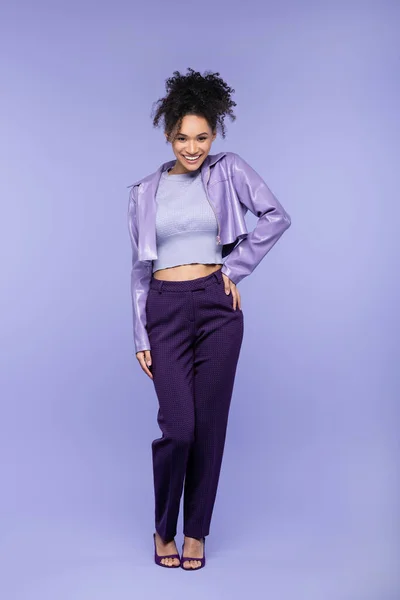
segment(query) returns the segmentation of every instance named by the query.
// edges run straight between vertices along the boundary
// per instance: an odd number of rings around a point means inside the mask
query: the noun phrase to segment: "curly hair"
[[[231,94],[236,91],[220,78],[218,72],[205,71],[204,75],[188,67],[189,74],[184,75],[177,71],[173,71],[173,76],[168,78],[165,83],[167,95],[153,103],[152,114],[154,127],[158,126],[163,116],[164,130],[168,137],[166,141],[167,143],[173,139],[181,126],[183,117],[188,114],[193,114],[204,117],[213,131],[219,128],[225,139],[225,128],[224,119],[227,114],[233,122],[236,118],[231,108],[237,104],[231,98]]]

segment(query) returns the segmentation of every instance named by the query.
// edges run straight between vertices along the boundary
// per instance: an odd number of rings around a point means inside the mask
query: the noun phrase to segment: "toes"
[[[183,566],[188,569],[193,568],[198,568],[196,567],[200,566],[200,561],[195,560],[192,560],[188,561],[184,561]]]
[[[175,565],[177,566],[179,565],[179,561],[177,558],[173,558],[169,557],[170,558],[163,558],[161,561],[161,563],[166,565],[170,567]]]

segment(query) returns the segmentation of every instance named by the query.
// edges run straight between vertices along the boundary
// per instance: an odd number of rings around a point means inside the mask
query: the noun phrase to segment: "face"
[[[171,143],[173,151],[177,159],[177,161],[170,173],[185,173],[198,169],[204,161],[210,151],[212,143],[216,137],[216,132],[212,131],[207,121],[204,117],[195,115],[184,115],[181,126]],[[198,157],[194,161],[187,157]]]

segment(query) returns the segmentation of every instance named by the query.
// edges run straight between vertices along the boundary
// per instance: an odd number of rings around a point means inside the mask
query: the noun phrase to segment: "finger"
[[[142,368],[147,375],[152,379],[153,379],[153,376],[151,372],[144,359],[141,359],[140,362]],[[151,365],[150,366],[151,368]]]
[[[149,350],[144,351],[138,355],[138,360],[143,371],[153,380],[153,376],[150,370],[152,362],[151,355]]]
[[[145,350],[144,352],[145,366],[145,371],[148,376],[152,379],[153,379],[153,375],[151,371],[152,365],[152,359],[150,350]]]
[[[223,278],[224,288],[224,292],[228,295],[230,292],[230,281],[228,277],[223,274],[222,273]]]
[[[152,361],[151,353],[150,350],[145,350],[144,353],[144,359],[148,367],[151,367]]]

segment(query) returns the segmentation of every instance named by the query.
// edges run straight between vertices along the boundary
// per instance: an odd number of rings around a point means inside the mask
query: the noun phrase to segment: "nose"
[[[188,149],[188,153],[192,155],[196,155],[197,150],[197,146],[196,142],[189,142]]]

